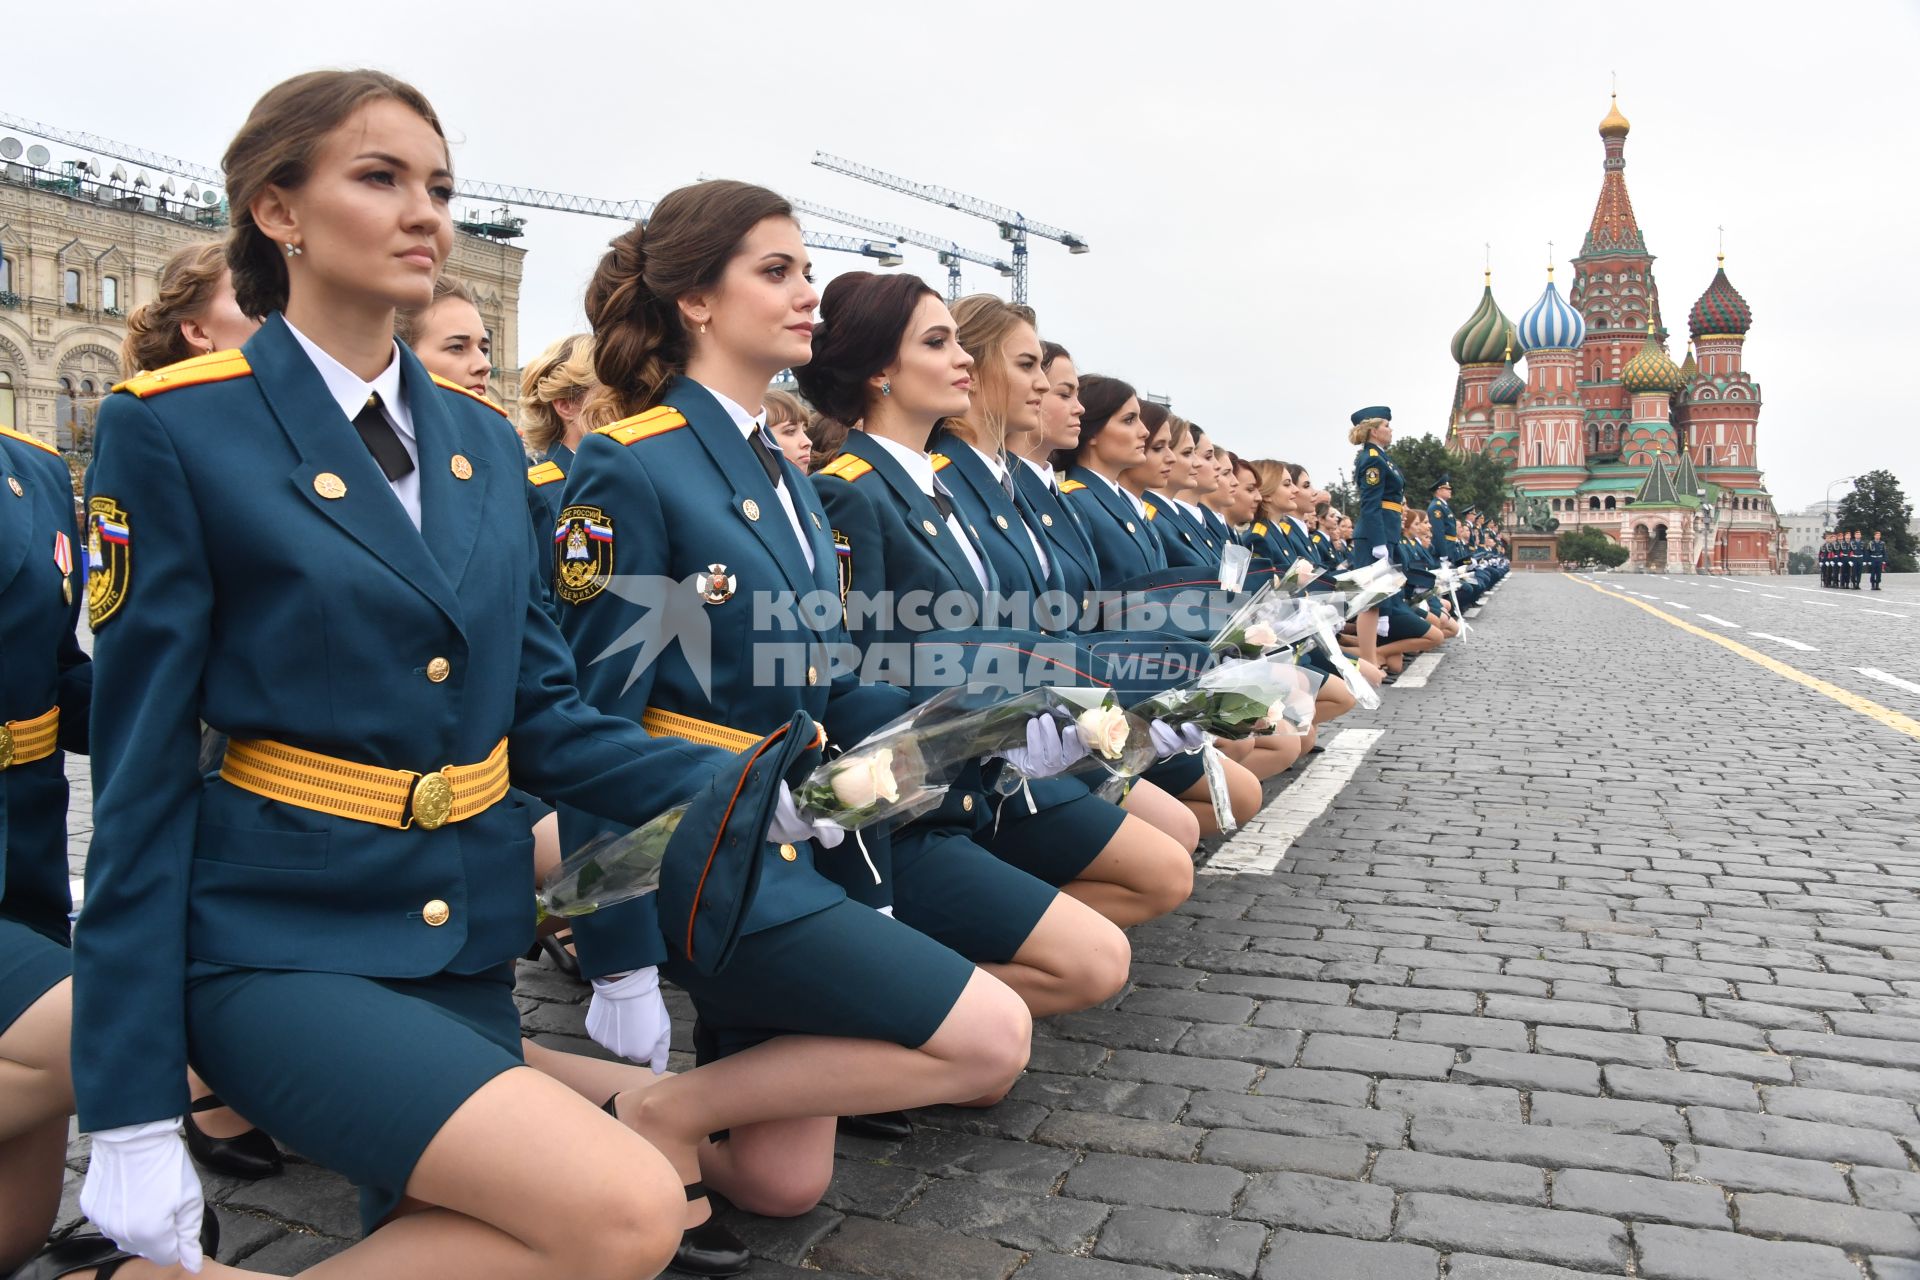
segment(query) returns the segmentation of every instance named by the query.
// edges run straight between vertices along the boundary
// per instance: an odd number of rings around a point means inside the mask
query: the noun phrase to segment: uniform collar
[[[868,438],[884,450],[899,464],[922,493],[931,496],[935,493],[935,475],[932,461],[928,455],[880,435],[868,433]]]
[[[411,413],[401,392],[401,362],[396,342],[386,368],[371,381],[363,380],[285,319],[283,313],[282,320],[320,376],[330,397],[349,421],[353,420],[367,404],[370,396],[378,394],[389,417],[399,432],[410,439],[414,436]]]
[[[766,416],[764,405],[756,416],[723,393],[705,384],[689,379],[706,391],[725,412],[743,434],[749,434],[758,429],[764,429]]]

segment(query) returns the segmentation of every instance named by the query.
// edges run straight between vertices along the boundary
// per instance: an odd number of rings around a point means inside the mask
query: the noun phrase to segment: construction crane
[[[1088,252],[1091,246],[1082,238],[1063,229],[1029,220],[1018,211],[942,187],[907,179],[823,152],[815,152],[813,165],[996,223],[1001,237],[1012,245],[1012,294],[1014,302],[1026,302],[1029,277],[1028,237],[1035,236],[1059,242],[1075,255]]]
[[[859,215],[801,200],[789,200],[796,210],[806,215],[887,237],[897,242],[934,250],[940,264],[948,270],[948,302],[957,300],[962,292],[961,262],[968,262],[991,268],[1004,277],[1013,277],[1016,268],[1004,260],[963,248],[955,242],[896,224],[866,218]]]
[[[480,181],[455,179],[455,194],[466,198],[627,221],[643,221],[653,210],[653,202],[638,199],[614,200]],[[88,133],[66,130],[0,111],[0,126],[198,182],[225,187],[224,174],[219,170]],[[808,247],[824,251],[843,252],[872,258],[884,267],[897,267],[905,261],[896,243],[846,236],[809,234],[804,237]]]

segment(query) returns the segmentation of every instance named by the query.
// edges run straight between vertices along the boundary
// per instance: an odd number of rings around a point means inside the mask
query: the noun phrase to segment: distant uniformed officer
[[[1866,547],[1864,555],[1866,565],[1871,575],[1871,589],[1878,592],[1881,588],[1882,576],[1888,558],[1888,550],[1883,531],[1876,530]]]
[[[1428,505],[1427,511],[1431,526],[1431,550],[1447,563],[1456,563],[1469,557],[1469,549],[1461,542],[1457,521],[1451,507],[1452,489],[1450,476],[1443,474],[1436,483],[1432,499]]]

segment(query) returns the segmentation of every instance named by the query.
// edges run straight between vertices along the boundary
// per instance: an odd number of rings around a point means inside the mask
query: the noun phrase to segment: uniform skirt
[[[898,920],[948,947],[972,963],[1004,963],[1012,960],[1058,895],[1056,888],[988,851],[965,834],[948,829],[910,825],[894,833],[894,905]]]
[[[70,949],[45,934],[11,918],[0,916],[0,1033],[4,1033],[16,1020],[72,972]]]
[[[195,962],[188,969],[187,1013],[190,1061],[227,1104],[300,1154],[347,1177],[359,1187],[362,1230],[371,1232],[399,1205],[419,1157],[456,1110],[492,1078],[523,1064],[512,963],[472,975],[441,974],[419,979],[386,979],[325,973],[241,969]]]
[[[971,962],[931,937],[850,898],[807,916],[744,936],[727,966],[718,974],[704,975],[675,953],[662,968],[664,975],[687,991],[696,1009],[695,1050],[699,1062],[713,1061],[782,1035],[808,1034],[882,1040],[916,1049],[930,1039],[948,1015],[975,970]]]
[[[1424,637],[1432,625],[1431,620],[1398,597],[1382,605],[1382,615],[1387,620],[1388,630],[1385,639],[1388,643]]]
[[[1025,790],[996,799],[997,819],[985,841],[986,847],[997,857],[1049,885],[1059,888],[1076,879],[1107,846],[1126,818],[1125,810],[1091,793],[1086,784],[1072,777],[1036,780],[1028,785],[1035,807],[1030,810]]]

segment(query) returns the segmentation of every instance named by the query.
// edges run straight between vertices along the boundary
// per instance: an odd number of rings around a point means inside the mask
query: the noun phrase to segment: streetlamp
[[[1712,554],[1714,530],[1717,512],[1715,504],[1703,500],[1699,507],[1702,524],[1701,547],[1701,556],[1697,564],[1696,573],[1710,575],[1712,571]],[[1704,497],[1704,490],[1698,491],[1699,496]]]
[[[1848,476],[1836,480],[1830,483],[1827,490],[1823,516],[1823,530],[1830,530],[1834,524],[1833,515],[1832,492],[1834,488],[1840,485],[1852,482],[1858,478],[1854,476]]]

